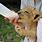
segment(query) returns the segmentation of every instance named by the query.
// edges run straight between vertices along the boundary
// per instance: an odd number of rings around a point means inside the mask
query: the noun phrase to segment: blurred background
[[[18,11],[20,8],[21,0],[0,0],[0,3],[4,4],[5,6],[12,10]]]
[[[16,27],[10,23],[9,22],[9,21],[4,19],[4,17],[0,15],[0,42],[22,42],[22,41],[24,37],[22,37],[17,33],[16,32],[14,28]],[[0,4],[1,3],[11,10],[15,10],[13,11],[18,12],[20,9],[21,0],[0,0]]]

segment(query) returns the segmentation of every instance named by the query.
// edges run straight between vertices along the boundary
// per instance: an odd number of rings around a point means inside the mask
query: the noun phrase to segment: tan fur
[[[20,28],[15,28],[16,32],[18,32],[21,36],[26,36],[29,37],[30,39],[32,39],[32,40],[36,40],[36,36],[37,36],[37,23],[40,17],[40,12],[34,8],[32,7],[27,7],[23,9],[18,12],[19,15],[19,19],[18,18],[19,26],[20,26]],[[35,18],[37,14],[37,18]],[[26,28],[25,26],[27,26]],[[35,19],[34,18],[35,18]],[[27,29],[26,29],[27,28]]]

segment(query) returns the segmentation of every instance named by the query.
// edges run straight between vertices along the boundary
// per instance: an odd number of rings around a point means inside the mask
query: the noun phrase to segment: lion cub
[[[37,37],[37,23],[40,17],[40,12],[34,8],[32,7],[27,7],[23,9],[18,12],[19,16],[18,20],[18,24],[20,27],[15,28],[16,32],[20,34],[21,36],[25,36],[29,38],[29,40],[30,38],[32,42],[38,42],[36,41]]]

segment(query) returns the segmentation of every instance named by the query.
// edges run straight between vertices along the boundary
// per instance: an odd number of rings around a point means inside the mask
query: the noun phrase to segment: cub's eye
[[[39,15],[38,14],[33,18],[35,19],[41,15]]]
[[[27,11],[24,12],[29,13]]]

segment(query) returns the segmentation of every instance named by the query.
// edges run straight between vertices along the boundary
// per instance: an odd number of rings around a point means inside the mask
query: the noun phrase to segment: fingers
[[[5,17],[4,19],[7,21],[7,20],[11,23],[16,26],[17,25],[18,25],[17,21],[18,23],[18,18],[20,17],[16,16],[18,17],[8,19],[8,18]]]

